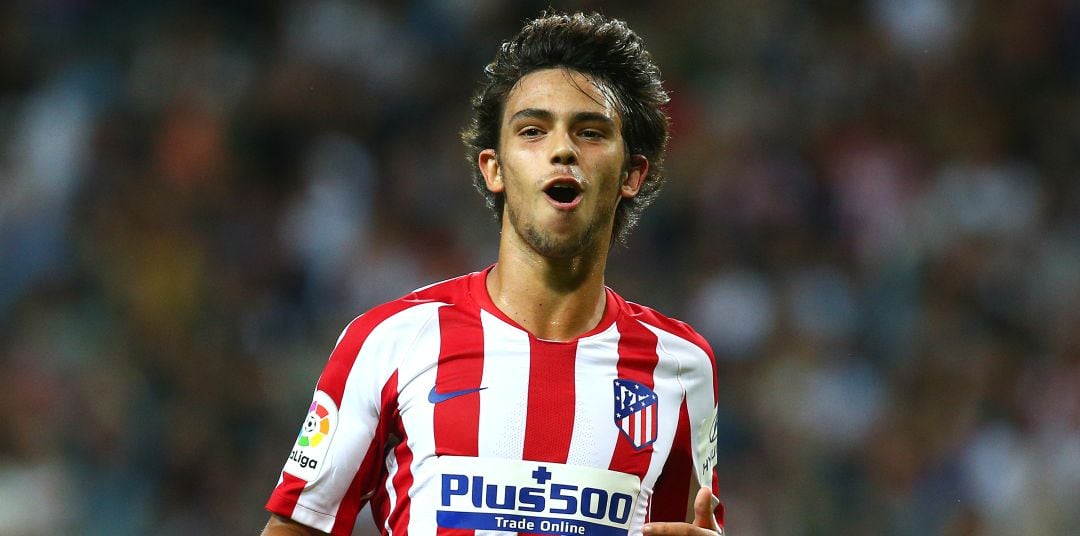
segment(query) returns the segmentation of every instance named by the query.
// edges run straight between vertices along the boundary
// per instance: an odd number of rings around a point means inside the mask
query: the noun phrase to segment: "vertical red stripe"
[[[435,386],[437,393],[444,393],[482,387],[484,335],[478,308],[467,308],[461,303],[457,307],[441,307],[439,316],[441,343]],[[433,426],[436,455],[478,456],[478,442],[480,399],[479,391],[455,397],[435,404]],[[438,527],[436,536],[472,536],[474,531]]]
[[[684,400],[680,408],[679,419],[672,448],[661,474],[654,488],[650,510],[653,521],[685,521],[692,476],[694,472],[688,411]]]
[[[543,341],[530,336],[530,361],[527,417],[524,441],[523,457],[527,460],[566,463],[574,424],[575,400],[575,371],[577,342],[555,342]]]
[[[375,526],[381,535],[383,529],[383,525],[388,517],[390,512],[389,498],[386,493],[376,493],[372,498],[370,502],[370,512]]]
[[[651,389],[655,388],[653,374],[659,360],[656,350],[657,346],[657,336],[628,315],[621,315],[617,321],[617,328],[620,334],[618,348],[619,360],[617,366],[617,374],[619,378],[635,381]],[[643,479],[649,468],[653,451],[652,444],[638,451],[626,437],[620,435],[609,466],[610,470],[633,474]],[[636,428],[631,428],[632,435]],[[654,425],[658,419],[653,418]]]
[[[460,307],[440,307],[439,314],[441,344],[435,383],[436,392],[443,394],[482,387],[484,334],[479,315],[479,309],[468,309]],[[480,403],[479,391],[451,398],[435,404],[433,424],[437,455],[478,456],[478,438]]]

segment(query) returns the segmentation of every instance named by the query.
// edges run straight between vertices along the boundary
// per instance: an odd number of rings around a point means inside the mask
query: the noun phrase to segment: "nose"
[[[576,164],[577,157],[576,152],[576,148],[573,143],[569,134],[552,136],[553,144],[551,158],[551,163],[558,165],[571,165]]]

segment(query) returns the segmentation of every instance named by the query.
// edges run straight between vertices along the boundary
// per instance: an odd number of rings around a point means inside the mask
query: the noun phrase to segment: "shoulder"
[[[689,324],[676,318],[670,317],[647,306],[628,301],[622,300],[624,314],[633,319],[649,327],[655,332],[667,336],[662,338],[683,342],[702,351],[712,358],[713,353],[708,341]]]
[[[390,349],[408,343],[424,331],[437,326],[438,309],[447,306],[455,306],[471,299],[468,292],[469,279],[476,274],[469,274],[416,289],[404,296],[372,308],[352,320],[341,333],[335,346],[335,353],[354,357],[364,347],[378,346]]]
[[[424,286],[396,299],[376,306],[357,317],[347,326],[338,341],[339,346],[348,339],[365,340],[377,333],[382,336],[391,335],[402,335],[408,332],[422,329],[436,313],[439,307],[457,305],[469,299],[468,287],[469,281],[475,274],[468,274],[459,277]]]
[[[336,343],[319,382],[319,388],[339,400],[345,383],[352,374],[356,363],[363,362],[365,375],[372,382],[371,387],[378,388],[389,378],[418,341],[428,340],[434,336],[438,337],[438,312],[441,308],[459,303],[469,297],[460,295],[469,276],[464,276],[424,287],[399,298],[374,307],[352,320],[343,330]]]
[[[673,365],[677,367],[675,373],[692,401],[691,417],[704,415],[710,407],[715,406],[718,395],[717,361],[715,355],[706,339],[689,324],[661,313],[649,307],[631,302],[624,302],[623,313],[655,334],[657,352],[669,357]]]

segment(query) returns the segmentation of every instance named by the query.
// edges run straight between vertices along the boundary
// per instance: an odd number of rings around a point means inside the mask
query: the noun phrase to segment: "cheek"
[[[533,157],[526,151],[518,149],[509,152],[501,159],[500,170],[504,186],[508,188],[525,183],[532,179],[537,166],[534,162]]]
[[[614,191],[619,191],[625,179],[627,178],[628,170],[626,162],[621,153],[617,153],[608,156],[602,169],[598,170],[604,179],[604,186],[605,190]]]

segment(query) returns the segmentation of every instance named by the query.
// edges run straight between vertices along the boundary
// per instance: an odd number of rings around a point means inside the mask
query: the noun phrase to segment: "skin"
[[[482,151],[477,160],[489,191],[505,194],[498,262],[487,278],[487,288],[496,306],[540,339],[566,341],[595,328],[604,313],[604,271],[609,253],[616,205],[621,199],[636,196],[649,167],[645,157],[627,155],[621,132],[622,123],[608,95],[583,75],[562,69],[545,69],[524,76],[508,96],[504,109],[499,147]],[[559,178],[569,179],[582,189],[580,202],[571,209],[557,206],[544,192],[545,187]]]
[[[644,156],[627,154],[620,118],[609,92],[579,72],[559,68],[534,71],[521,79],[508,96],[502,119],[499,147],[481,151],[477,162],[489,191],[505,194],[505,208],[502,219],[498,261],[485,282],[493,302],[507,315],[542,340],[569,341],[591,330],[600,322],[605,309],[604,272],[611,245],[615,208],[622,199],[635,197],[647,175],[649,163]],[[708,486],[697,490],[687,522],[658,522],[644,525],[644,535],[713,535],[712,494]],[[580,199],[571,204],[554,203],[544,191],[554,181],[573,182],[581,190]],[[324,534],[274,514],[262,534]]]

